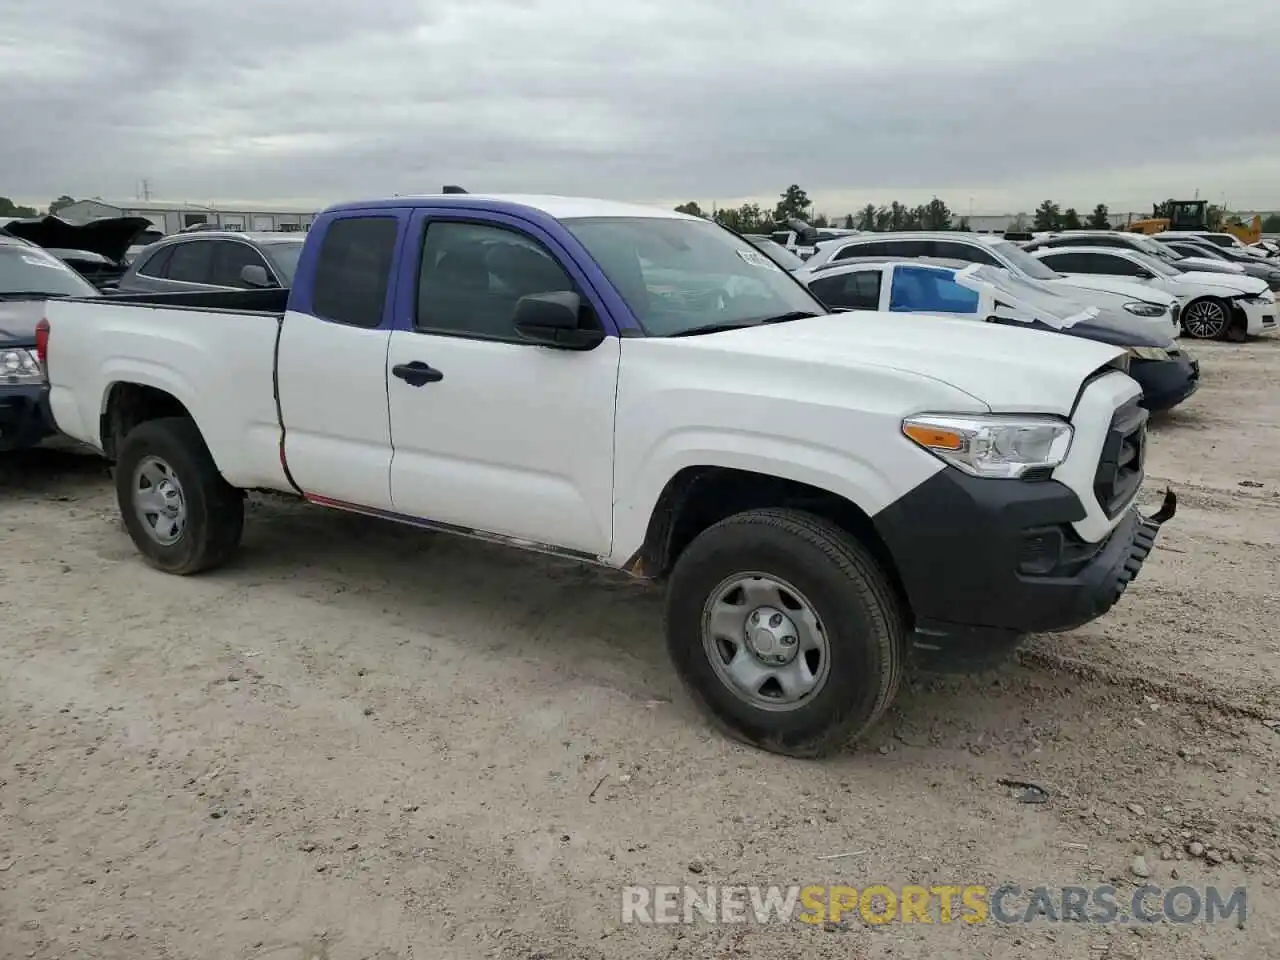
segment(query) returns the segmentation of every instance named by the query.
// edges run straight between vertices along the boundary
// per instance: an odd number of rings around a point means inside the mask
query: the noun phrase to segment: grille
[[[1147,413],[1135,401],[1118,410],[1114,416],[1105,439],[1094,481],[1094,492],[1100,505],[1110,519],[1128,504],[1142,482],[1144,471]]]

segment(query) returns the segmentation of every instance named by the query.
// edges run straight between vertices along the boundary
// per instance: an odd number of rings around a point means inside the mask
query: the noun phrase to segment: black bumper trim
[[[0,385],[0,451],[16,450],[34,446],[53,433],[52,420],[48,410],[48,387],[40,384]]]
[[[1167,410],[1179,404],[1195,393],[1200,385],[1200,370],[1198,361],[1180,353],[1176,358],[1165,361],[1131,361],[1129,375],[1143,388],[1142,407],[1153,412]]]
[[[1098,544],[1080,542],[1071,525],[1085,516],[1077,496],[1057,481],[1022,482],[974,478],[948,467],[881,513],[873,520],[896,564],[915,624],[912,645],[919,655],[962,659],[973,664],[1007,652],[1027,634],[1067,631],[1097,618],[1112,608],[1138,574],[1154,546],[1161,526],[1176,514],[1177,497],[1168,489],[1161,507],[1148,518],[1130,504],[1109,536]],[[1051,543],[1048,559],[1038,553],[1030,564],[1025,547]],[[1057,535],[1057,545],[1043,533],[1048,529]]]

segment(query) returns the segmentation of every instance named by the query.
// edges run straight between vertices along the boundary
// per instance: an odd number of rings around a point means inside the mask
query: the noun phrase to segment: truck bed
[[[199,423],[205,440],[227,481],[238,487],[292,490],[280,459],[281,432],[276,389],[276,354],[289,291],[270,289],[167,294],[125,293],[92,298],[48,300],[45,314],[50,326],[47,369],[50,409],[61,432],[102,451],[108,444],[113,407],[122,397],[117,385],[130,384],[162,391],[176,398]]]
[[[274,288],[270,289],[236,290],[213,290],[206,292],[157,293],[151,292],[111,292],[100,298],[86,298],[81,302],[100,303],[104,301],[114,304],[129,304],[172,309],[187,309],[214,312],[251,313],[282,317],[287,307],[289,289]]]

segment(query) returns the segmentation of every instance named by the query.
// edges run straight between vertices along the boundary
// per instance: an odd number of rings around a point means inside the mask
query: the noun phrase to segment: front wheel
[[[890,705],[901,679],[905,627],[902,607],[881,567],[859,542],[837,526],[814,515],[792,510],[753,510],[727,518],[700,534],[678,559],[670,579],[666,611],[666,630],[670,654],[683,682],[703,710],[728,735],[759,748],[791,756],[814,757],[832,753],[862,736]]]
[[[115,473],[117,499],[126,527],[137,549],[152,566],[172,574],[190,575],[223,564],[240,544],[244,515],[243,495],[224,481],[194,421],[184,416],[146,421],[127,434],[120,448]]]
[[[1195,339],[1219,339],[1226,333],[1230,322],[1230,314],[1226,303],[1216,298],[1203,298],[1190,303],[1182,313],[1182,328],[1187,335]]]

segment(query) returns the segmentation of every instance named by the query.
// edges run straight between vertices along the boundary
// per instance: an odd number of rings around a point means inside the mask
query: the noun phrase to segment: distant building
[[[291,210],[214,206],[182,202],[133,200],[116,202],[93,198],[77,201],[59,209],[58,216],[73,222],[84,222],[105,217],[136,216],[148,219],[156,228],[167,235],[191,226],[207,223],[231,230],[270,231],[307,231],[318,211],[297,209]]]

